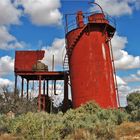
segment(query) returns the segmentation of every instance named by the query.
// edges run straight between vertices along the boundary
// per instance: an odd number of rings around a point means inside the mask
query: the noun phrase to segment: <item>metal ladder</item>
[[[69,71],[69,60],[67,52],[66,52],[63,63],[63,71]]]
[[[112,64],[114,77],[115,87],[117,97],[117,101],[118,107],[120,107],[120,103],[118,89],[117,80],[116,76],[115,63],[114,65],[113,52],[112,47],[111,40],[109,40],[110,51],[111,55]]]

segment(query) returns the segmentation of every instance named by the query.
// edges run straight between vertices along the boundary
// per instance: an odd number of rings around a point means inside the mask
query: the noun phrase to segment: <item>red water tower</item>
[[[119,105],[118,95],[116,83],[115,71],[113,58],[111,48],[111,39],[116,31],[115,27],[114,22],[111,22],[111,17],[105,15],[101,7],[97,4],[101,8],[101,12],[97,13],[83,13],[82,11],[78,11],[76,15],[72,14],[66,15],[66,40],[67,44],[66,49],[69,62],[70,77],[72,93],[72,100],[74,108],[78,107],[82,104],[84,104],[89,101],[94,100],[103,108],[117,108]],[[75,22],[69,22],[72,16],[75,16]]]

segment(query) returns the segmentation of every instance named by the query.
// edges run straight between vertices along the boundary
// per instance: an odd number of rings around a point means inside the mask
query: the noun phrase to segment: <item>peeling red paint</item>
[[[28,71],[33,71],[33,65],[37,63],[38,60],[42,60],[44,56],[45,52],[46,51],[16,51],[15,58],[15,72]]]

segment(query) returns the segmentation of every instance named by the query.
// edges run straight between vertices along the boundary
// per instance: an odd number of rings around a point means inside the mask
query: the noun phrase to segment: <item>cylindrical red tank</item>
[[[115,28],[109,24],[109,21],[104,17],[106,16],[102,13],[98,13],[89,15],[87,18],[87,22],[85,23],[80,20],[83,20],[81,11],[77,13],[76,21],[78,22],[78,19],[80,23],[77,23],[77,28],[74,29],[70,31],[66,34],[67,44],[67,52],[69,59],[70,75],[72,94],[72,100],[73,106],[74,108],[78,107],[82,104],[84,104],[89,101],[94,100],[102,107],[105,108],[117,108],[118,106],[117,97],[117,93],[115,88],[114,73],[112,62],[113,60],[110,49],[110,41],[113,36],[115,32]]]

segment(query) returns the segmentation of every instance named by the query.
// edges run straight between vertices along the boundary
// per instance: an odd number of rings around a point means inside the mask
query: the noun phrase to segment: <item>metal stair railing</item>
[[[67,52],[66,52],[63,63],[63,71],[69,71],[69,60]]]
[[[83,28],[74,40],[71,46],[69,46],[66,52],[63,63],[63,70],[65,71],[69,71],[69,60],[72,54],[74,48],[76,44],[80,38],[82,36],[83,32],[87,26],[85,25]]]
[[[68,48],[67,53],[69,57],[70,58],[72,54],[72,52],[77,42],[78,42],[82,35],[84,31],[87,26],[85,25],[83,28],[74,40],[72,44],[70,44],[72,45],[68,47],[69,49]]]

